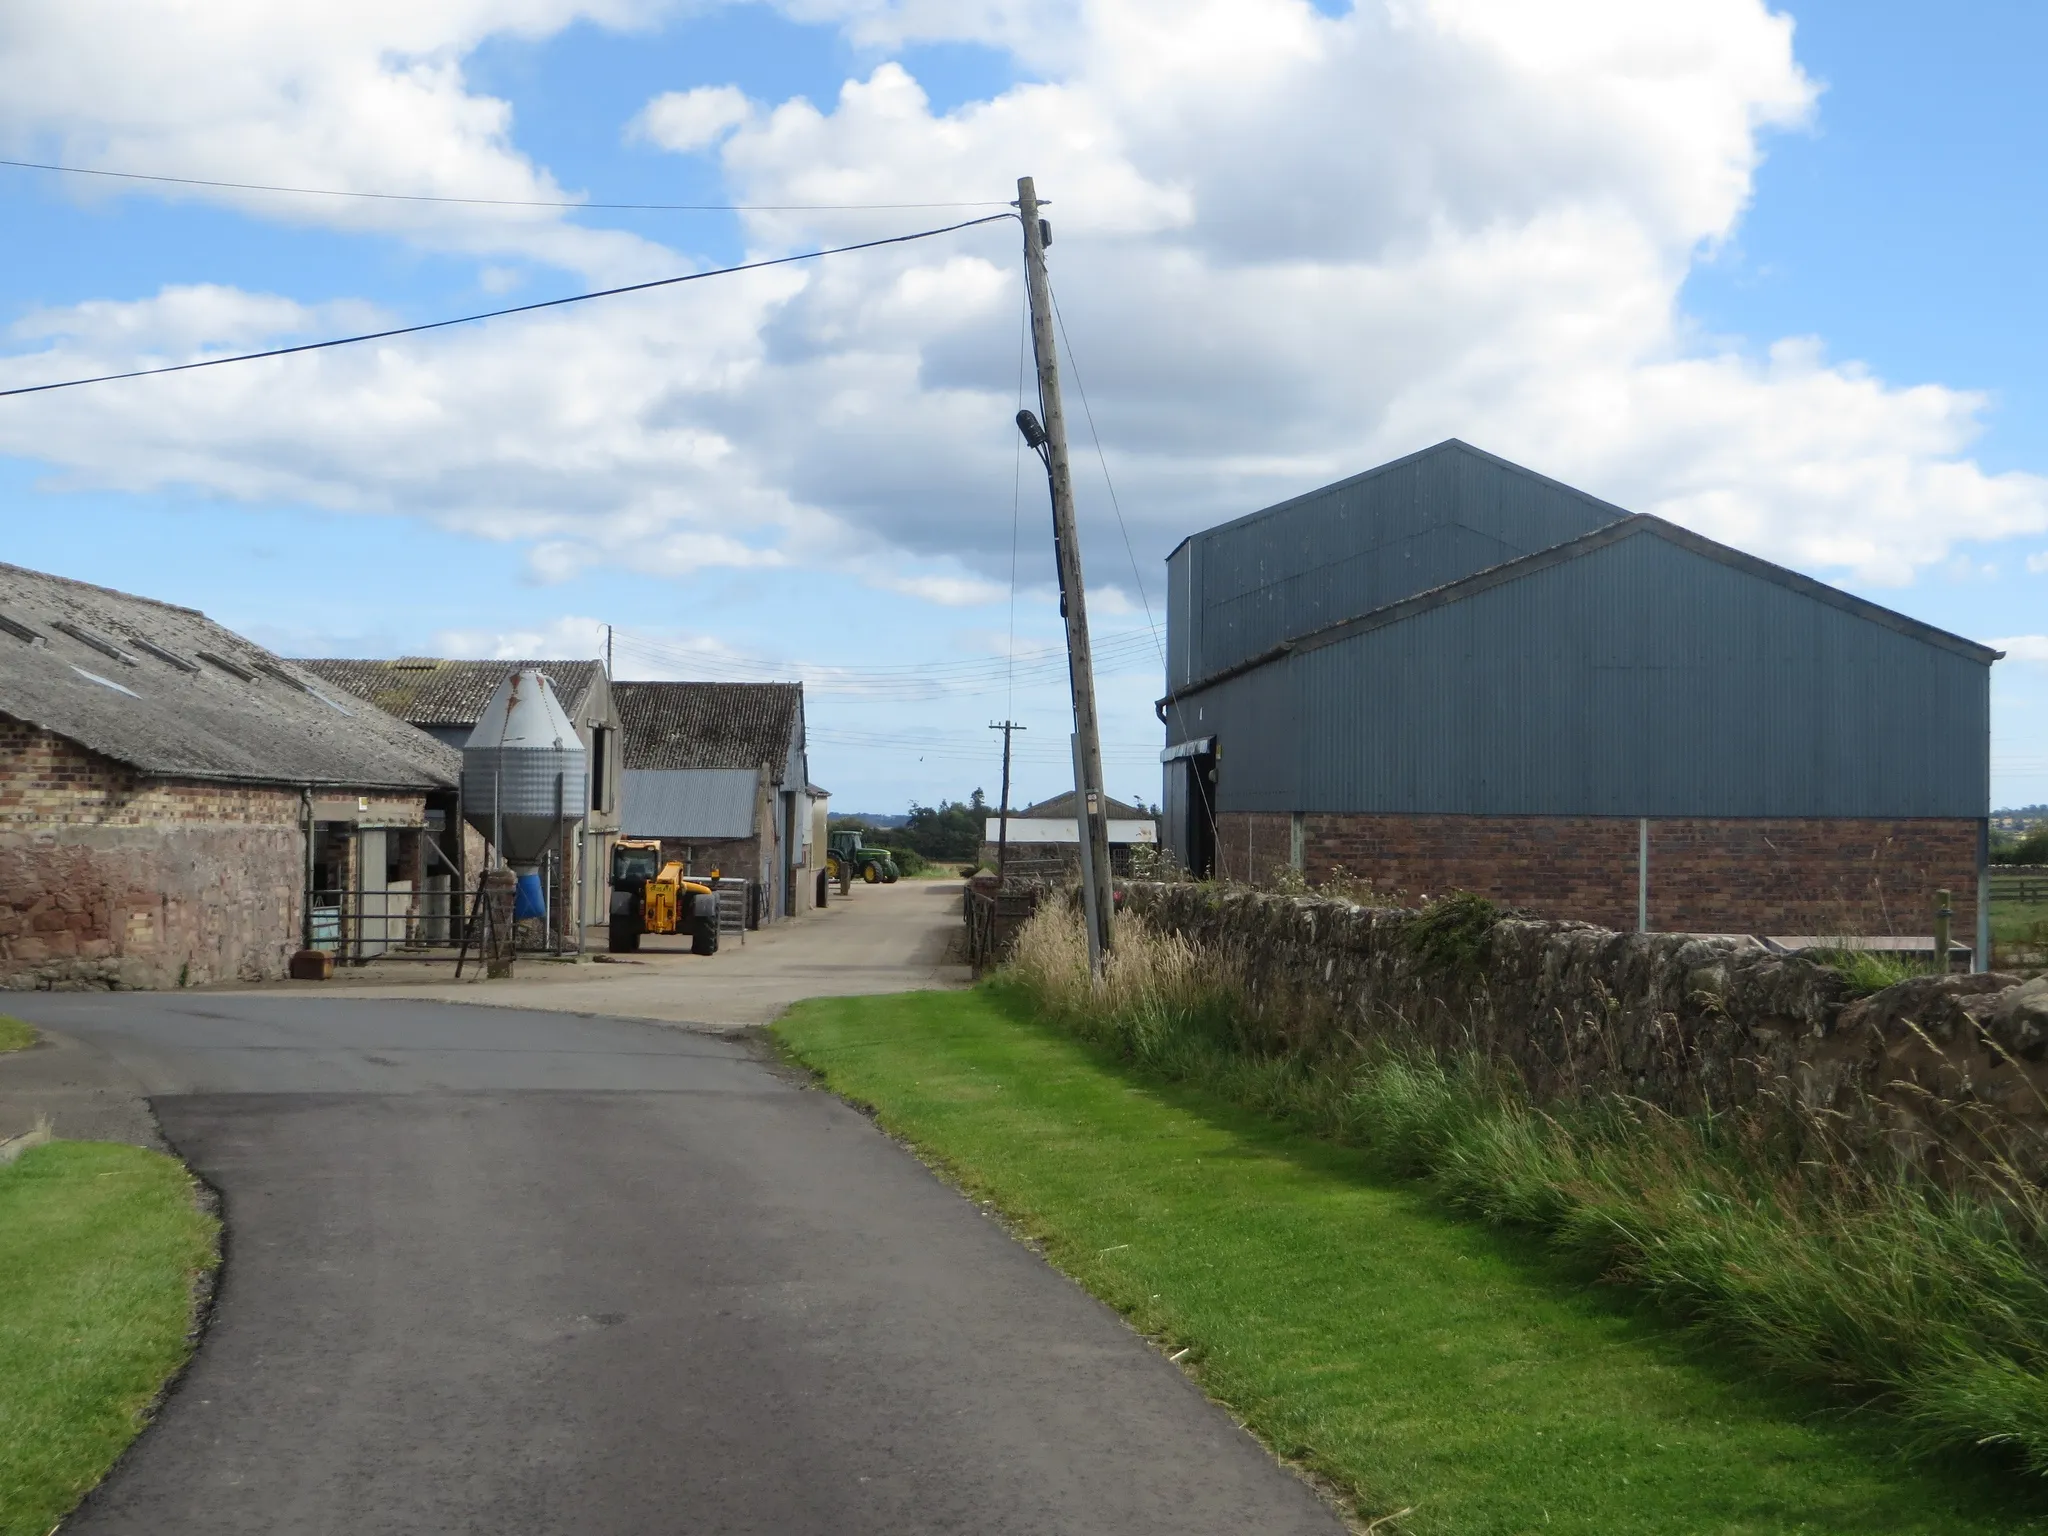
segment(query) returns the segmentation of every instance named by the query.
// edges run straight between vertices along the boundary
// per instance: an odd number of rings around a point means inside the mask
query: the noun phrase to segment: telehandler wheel
[[[883,879],[878,865],[874,863],[868,863],[861,869],[861,877],[864,882],[871,885],[879,882]]]
[[[637,919],[629,917],[615,917],[610,921],[609,936],[609,951],[615,953],[635,953],[640,949],[641,927]]]
[[[693,955],[706,956],[716,954],[719,946],[719,930],[716,918],[699,919],[693,929],[691,951]]]

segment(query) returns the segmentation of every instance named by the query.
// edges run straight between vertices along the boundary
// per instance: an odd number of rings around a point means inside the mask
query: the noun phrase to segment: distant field
[[[2002,898],[1995,885],[1991,909],[1991,931],[1994,965],[2034,969],[2048,964],[2048,900],[2022,901]],[[2041,883],[2048,886],[2048,870],[2044,870]]]

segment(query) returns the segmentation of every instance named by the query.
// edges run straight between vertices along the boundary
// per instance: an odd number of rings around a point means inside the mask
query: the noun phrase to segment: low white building
[[[1008,864],[1014,870],[1043,866],[1074,867],[1078,865],[1079,835],[1075,793],[1069,792],[1010,813],[1007,823]],[[1121,874],[1128,872],[1133,848],[1158,846],[1159,826],[1156,816],[1141,806],[1132,806],[1111,798],[1107,800],[1107,828],[1113,872]],[[986,819],[981,862],[992,870],[996,865],[999,841],[1003,837],[1002,818],[992,815]]]

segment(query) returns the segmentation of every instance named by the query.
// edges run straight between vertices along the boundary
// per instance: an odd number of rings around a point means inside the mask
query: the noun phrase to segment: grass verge
[[[1881,1427],[1807,1397],[1764,1388],[1523,1236],[1460,1220],[1361,1151],[1316,1139],[1192,1085],[1166,1082],[1038,1017],[1017,994],[984,990],[800,1003],[774,1029],[786,1050],[1042,1243],[1049,1258],[1166,1347],[1270,1446],[1346,1490],[1366,1520],[1414,1509],[1378,1527],[1383,1536],[1503,1536],[1507,1533],[1964,1533],[2048,1530],[2048,1497],[2030,1485],[1985,1476],[1982,1462],[1901,1465]]]
[[[1946,1149],[1979,1176],[1967,1187],[1944,1191],[1845,1120],[1769,1100],[1713,1117],[1681,1120],[1619,1095],[1534,1107],[1509,1069],[1475,1054],[1444,1061],[1414,1047],[1401,1020],[1359,1019],[1358,1030],[1289,1052],[1257,1046],[1256,1011],[1227,958],[1126,920],[1100,986],[1091,983],[1077,921],[1066,910],[1046,907],[1021,931],[1005,979],[1038,1013],[1158,1077],[1197,1083],[1228,1100],[1369,1153],[1383,1170],[1420,1180],[1450,1208],[1538,1235],[1587,1276],[1621,1280],[1779,1379],[1834,1390],[1842,1402],[1884,1410],[1904,1451],[1996,1447],[2011,1460],[2048,1475],[2048,1192],[1969,1145]]]
[[[39,1037],[36,1030],[26,1022],[0,1013],[0,1054],[23,1049],[33,1045]]]
[[[33,1148],[0,1171],[0,1455],[0,1536],[44,1536],[103,1475],[142,1425],[142,1415],[188,1354],[193,1285],[215,1263],[217,1223],[195,1205],[193,1180],[180,1164],[161,1154],[121,1144],[57,1141]]]

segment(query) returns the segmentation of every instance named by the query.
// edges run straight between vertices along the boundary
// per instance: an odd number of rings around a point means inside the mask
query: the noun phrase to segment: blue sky
[[[141,36],[100,82],[42,83],[103,15],[37,5],[0,94],[0,153],[178,175],[508,197],[561,188],[602,201],[868,202],[1005,198],[1023,169],[1053,198],[1062,299],[1116,477],[1123,527],[1081,438],[1084,548],[1112,663],[1102,680],[1113,794],[1157,796],[1144,583],[1183,533],[1452,433],[1979,639],[2048,636],[2048,389],[2039,355],[2042,100],[2027,74],[2048,40],[2048,16],[2024,6],[1796,5],[1793,42],[1759,5],[1705,0],[1663,31],[1637,19],[1629,50],[1563,49],[1482,0],[1436,7],[1458,23],[1423,37],[1370,13],[1252,0],[1184,28],[1150,5],[963,4],[945,21],[893,4],[481,4],[436,29],[434,6],[370,7],[319,54],[255,25],[207,38]],[[615,624],[621,675],[809,676],[815,773],[843,806],[884,810],[996,784],[991,719],[1027,722],[1019,797],[1056,792],[1067,759],[1046,551],[1044,498],[1007,434],[1018,363],[1012,232],[1001,224],[899,257],[854,258],[796,291],[699,287],[556,327],[513,320],[358,363],[277,363],[242,393],[173,376],[0,421],[0,558],[194,605],[290,654],[586,649]],[[582,213],[525,227],[453,212],[380,223],[302,198],[173,194],[0,169],[0,309],[19,376],[302,338],[380,315],[412,321],[947,220],[949,213]],[[1994,801],[2048,801],[2048,643],[1995,672]],[[146,88],[184,50],[220,71],[217,95]],[[1556,6],[1556,31],[1613,29],[1587,0]],[[1031,651],[1013,688],[1000,656]]]

